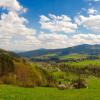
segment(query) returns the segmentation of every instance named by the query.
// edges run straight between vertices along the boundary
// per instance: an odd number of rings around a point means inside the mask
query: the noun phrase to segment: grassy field
[[[100,65],[100,60],[82,60],[84,61],[74,62],[69,62],[65,63],[71,65],[69,66],[80,67],[87,67],[85,66],[92,67],[99,67]]]
[[[89,56],[85,54],[68,54],[70,55],[60,56],[61,59],[78,59],[87,58]]]
[[[87,87],[89,88],[83,89],[73,89],[63,90],[59,90],[56,88],[48,88],[44,87],[28,88],[23,88],[14,86],[6,85],[0,85],[0,100],[100,100],[100,79],[94,78],[92,77],[87,80],[89,86]]]

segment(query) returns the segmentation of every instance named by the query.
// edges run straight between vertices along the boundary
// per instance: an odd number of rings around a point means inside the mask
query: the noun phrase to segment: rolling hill
[[[31,85],[31,87],[38,86],[42,84],[44,82],[45,78],[42,74],[42,73],[37,67],[36,69],[36,65],[34,63],[32,64],[29,60],[25,59],[24,58],[17,55],[16,53],[7,51],[2,49],[0,49],[0,84],[10,84],[18,86],[26,87],[30,87]]]
[[[80,45],[67,48],[61,49],[42,49],[30,51],[18,53],[18,55],[25,57],[31,58],[33,60],[40,60],[40,59],[44,60],[48,60],[53,59],[51,60],[64,59],[73,59],[74,58],[75,59],[86,58],[91,55],[93,56],[96,55],[94,56],[99,56],[100,54],[100,45],[95,44],[97,45],[82,44],[84,45]]]

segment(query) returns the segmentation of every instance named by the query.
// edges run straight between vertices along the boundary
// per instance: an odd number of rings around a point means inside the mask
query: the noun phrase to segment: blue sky
[[[30,0],[32,1],[26,0],[1,0],[0,3],[0,43],[1,41],[0,48],[2,48],[8,50],[17,50],[24,51],[37,49],[42,48],[53,49],[60,48],[64,48],[77,45],[84,44],[100,44],[100,9],[99,4],[100,6],[100,0]]]
[[[83,9],[81,8],[86,8],[86,10],[89,6],[89,4],[84,0],[30,0],[32,1],[24,0],[19,0],[19,1],[24,7],[28,8],[28,12],[23,15],[31,22],[32,22],[34,23],[29,23],[33,26],[31,27],[35,26],[33,27],[38,27],[38,22],[40,15],[46,15],[46,16],[50,13],[52,14],[59,15],[59,16],[63,14],[67,15],[72,18],[76,16],[75,15]]]

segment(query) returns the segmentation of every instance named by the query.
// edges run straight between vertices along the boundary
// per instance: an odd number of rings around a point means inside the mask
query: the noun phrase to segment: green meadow
[[[76,67],[81,67],[79,68],[83,67],[87,67],[85,66],[92,67],[99,67],[100,65],[100,60],[81,60],[83,61],[70,62],[64,63],[67,65],[73,66]]]
[[[0,85],[0,100],[100,100],[100,79],[94,77],[90,77],[87,79],[88,87],[89,88],[81,89],[72,89],[60,90],[56,88],[43,87],[27,88],[20,87],[8,85]]]

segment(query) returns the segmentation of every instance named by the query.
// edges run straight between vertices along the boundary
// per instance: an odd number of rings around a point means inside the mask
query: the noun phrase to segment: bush
[[[72,86],[77,89],[83,88],[87,88],[87,85],[84,79],[77,79],[79,80],[75,80],[72,82]]]
[[[7,75],[2,76],[1,80],[3,84],[11,84],[15,85],[16,83],[16,75],[12,73],[10,73]]]
[[[39,86],[43,84],[43,79],[42,75],[39,71],[39,70],[34,67],[33,67],[29,64],[16,63],[16,68],[15,72],[17,79],[17,83],[19,86],[30,87]]]

